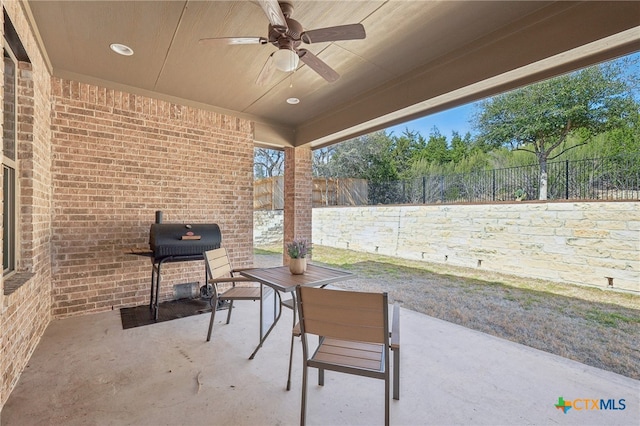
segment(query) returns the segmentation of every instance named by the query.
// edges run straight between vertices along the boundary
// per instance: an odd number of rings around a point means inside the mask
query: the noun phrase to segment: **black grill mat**
[[[158,319],[154,320],[154,311],[146,304],[140,306],[121,308],[120,311],[123,330],[147,325],[191,316],[212,311],[208,300],[198,299],[180,299],[160,303],[158,313]]]

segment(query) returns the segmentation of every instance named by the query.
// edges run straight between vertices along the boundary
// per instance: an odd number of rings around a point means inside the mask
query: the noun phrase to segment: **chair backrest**
[[[297,294],[301,329],[302,333],[308,333],[331,338],[388,345],[388,302],[387,293],[372,293],[337,290],[298,286],[296,290]]]
[[[210,250],[204,253],[208,273],[210,278],[214,278],[228,277],[232,270],[226,249],[227,248],[220,248],[216,249]]]

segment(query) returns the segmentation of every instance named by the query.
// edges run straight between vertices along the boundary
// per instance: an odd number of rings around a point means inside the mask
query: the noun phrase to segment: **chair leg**
[[[306,361],[303,367],[302,393],[301,402],[301,412],[300,425],[303,426],[305,425],[306,417],[306,408],[307,386],[307,366]]]
[[[400,370],[400,351],[399,347],[393,350],[393,399],[399,400],[399,392]]]
[[[293,355],[294,345],[294,341],[296,336],[292,333],[291,338],[290,352],[289,363],[288,376],[286,390],[290,390],[291,386],[291,381],[292,365]]]
[[[390,420],[390,380],[389,373],[387,370],[387,375],[385,379],[385,426],[389,426]]]
[[[210,341],[211,336],[213,327],[214,321],[217,305],[217,298],[213,298],[211,301],[212,310],[209,325],[208,332],[206,341]]]
[[[324,369],[322,368],[318,368],[318,385],[320,386],[324,386]],[[323,344],[324,338],[325,337],[319,336],[318,337],[318,348]]]
[[[229,324],[231,316],[233,305],[233,300],[230,300],[229,303],[227,319],[226,324]]]

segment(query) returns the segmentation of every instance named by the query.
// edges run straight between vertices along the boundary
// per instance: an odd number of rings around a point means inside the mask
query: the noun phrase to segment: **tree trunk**
[[[548,186],[547,162],[547,158],[540,155],[539,160],[540,169],[539,186],[539,200],[547,200]]]

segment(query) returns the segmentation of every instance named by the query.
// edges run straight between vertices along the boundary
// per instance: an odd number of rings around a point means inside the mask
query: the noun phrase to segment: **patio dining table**
[[[263,292],[263,297],[261,298],[260,339],[259,343],[249,358],[253,359],[279,320],[282,312],[282,306],[293,310],[293,327],[297,322],[297,308],[295,294],[296,285],[318,287],[323,287],[329,284],[353,278],[354,274],[350,272],[312,264],[308,264],[304,274],[296,275],[291,273],[288,266],[249,269],[240,271],[240,274],[248,278],[272,289],[271,293]],[[291,298],[283,301],[280,293],[289,293]],[[290,389],[290,382],[287,382],[287,389]]]

